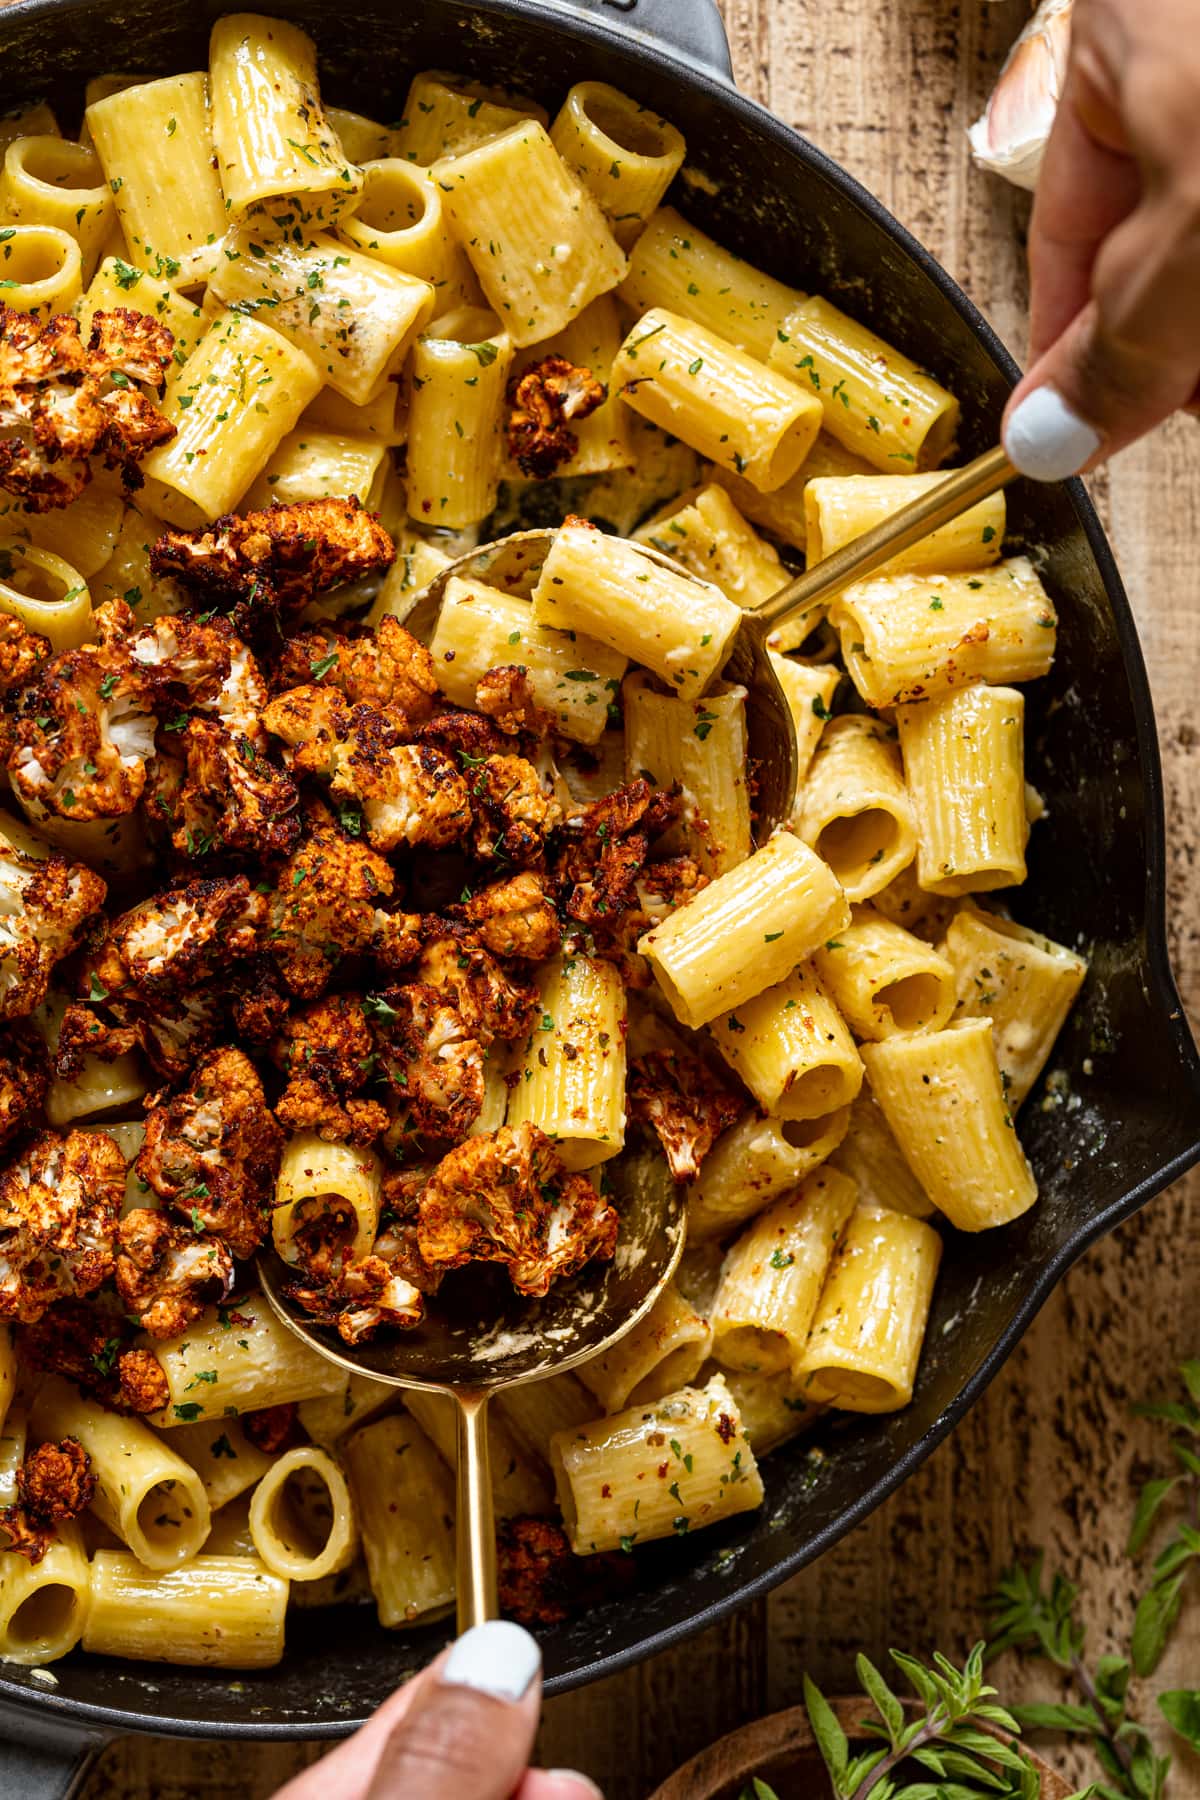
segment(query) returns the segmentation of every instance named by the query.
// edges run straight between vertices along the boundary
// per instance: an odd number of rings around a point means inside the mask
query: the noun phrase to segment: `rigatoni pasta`
[[[784,321],[803,295],[743,260],[683,218],[674,208],[665,205],[656,211],[630,252],[628,273],[621,287],[621,298],[638,314],[664,307],[691,320],[765,363]]]
[[[830,865],[850,900],[859,903],[874,896],[912,861],[917,848],[915,817],[893,731],[881,720],[850,713],[827,721],[797,801],[797,833]]]
[[[260,1561],[250,1556],[197,1556],[180,1569],[150,1571],[128,1553],[100,1549],[92,1559],[82,1647],[94,1653],[192,1666],[249,1669],[273,1667],[282,1657],[288,1583],[268,1572]]]
[[[686,148],[683,137],[671,123],[606,83],[590,80],[577,83],[570,89],[549,133],[556,149],[602,206],[619,244],[628,249],[666,192],[683,161]]]
[[[917,823],[917,873],[920,884],[930,892],[954,896],[1022,883],[1026,877],[1025,851],[1028,834],[1024,763],[1024,697],[1014,688],[974,685],[923,703],[899,708],[897,722],[906,780]]]
[[[508,1112],[509,1125],[530,1121],[552,1139],[566,1167],[573,1169],[594,1168],[619,1153],[625,1142],[625,996],[619,974],[611,964],[578,953],[542,966],[536,982],[541,1011],[529,1039],[514,1057]]]
[[[965,907],[956,913],[946,933],[943,952],[954,968],[957,1004],[955,1017],[989,1017],[993,1025],[993,1040],[1006,1096],[1014,1113],[1022,1104],[1041,1072],[1085,978],[1088,965],[1082,956],[1040,933],[998,915]]]

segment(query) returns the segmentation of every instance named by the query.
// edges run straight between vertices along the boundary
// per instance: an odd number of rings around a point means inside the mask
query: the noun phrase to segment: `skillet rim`
[[[688,1640],[806,1567],[881,1505],[948,1436],[986,1389],[1060,1281],[1083,1253],[1200,1161],[1200,1062],[1170,965],[1166,937],[1166,844],[1163,775],[1151,692],[1133,614],[1111,547],[1081,479],[1063,483],[1111,604],[1123,669],[1128,682],[1145,797],[1146,873],[1142,915],[1150,999],[1173,1043],[1182,1088],[1190,1088],[1199,1112],[1191,1143],[1081,1226],[1033,1280],[1004,1331],[931,1428],[833,1523],[761,1574],[738,1583],[709,1605],[629,1646],[544,1680],[548,1698],[610,1675]],[[452,10],[488,14],[502,21],[532,20],[546,28],[611,51],[615,42],[632,61],[697,90],[719,108],[730,108],[786,155],[815,170],[887,235],[919,268],[970,329],[1002,375],[1013,384],[1022,371],[991,325],[946,269],[860,181],[810,140],[722,77],[643,35],[585,13],[573,17],[562,4],[542,5],[539,0],[443,0]],[[334,1741],[351,1735],[364,1718],[266,1720],[174,1718],[34,1691],[0,1673],[0,1708],[46,1723],[57,1722],[83,1735],[138,1733],[200,1739],[214,1737],[259,1741]],[[16,0],[0,9],[0,48],[12,23],[43,19],[61,33],[74,13],[95,10],[95,0]]]

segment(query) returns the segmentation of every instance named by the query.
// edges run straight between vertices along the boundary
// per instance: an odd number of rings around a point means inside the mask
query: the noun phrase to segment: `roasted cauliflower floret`
[[[103,646],[89,645],[54,656],[43,668],[36,686],[27,690],[8,763],[12,783],[31,817],[88,820],[117,817],[134,811],[146,785],[146,763],[155,753],[156,721],[150,687],[123,653]]]
[[[57,1299],[91,1293],[109,1276],[113,1266],[113,1236],[125,1190],[126,1162],[116,1143],[104,1133],[73,1131],[64,1137],[49,1131],[38,1136],[0,1175],[0,1319],[34,1322]]]
[[[406,847],[444,848],[462,837],[471,820],[466,783],[449,757],[432,746],[389,743],[389,734],[376,732],[362,720],[344,749],[338,752],[330,792],[361,807],[366,836],[373,849],[388,853]]]
[[[672,1175],[677,1182],[693,1181],[717,1138],[745,1114],[748,1104],[724,1084],[700,1058],[688,1052],[651,1051],[630,1063],[627,1102],[631,1118],[642,1121],[654,1131],[666,1157]]]
[[[477,713],[447,707],[414,729],[411,735],[413,741],[434,746],[460,759],[466,771],[488,756],[509,754],[512,749],[511,741],[494,722]]]
[[[129,646],[130,658],[144,675],[162,717],[174,721],[183,707],[199,710],[231,732],[247,736],[262,748],[260,715],[268,699],[267,684],[248,645],[234,633],[226,619],[203,621],[186,615],[162,616],[132,636]]]
[[[222,1047],[206,1056],[196,1067],[189,1089],[147,1110],[145,1140],[136,1165],[138,1175],[195,1230],[218,1235],[236,1258],[248,1257],[260,1246],[266,1227],[267,1211],[282,1151],[283,1135],[268,1108],[258,1073],[240,1049]]]
[[[141,1414],[158,1411],[169,1402],[169,1386],[158,1359],[145,1347],[126,1347],[134,1329],[117,1307],[115,1295],[110,1302],[102,1291],[88,1300],[67,1300],[50,1307],[36,1323],[22,1327],[19,1333],[20,1358],[33,1369],[60,1374],[88,1393],[94,1394],[108,1410]]]
[[[431,717],[439,697],[432,654],[394,618],[386,615],[373,627],[361,626],[336,631],[323,626],[291,633],[274,664],[274,687],[281,689],[315,684],[335,688],[352,704],[365,703],[381,710],[397,709],[414,725]]]
[[[505,1263],[517,1292],[544,1296],[554,1278],[574,1273],[593,1257],[610,1258],[615,1248],[619,1217],[584,1176],[568,1174],[546,1135],[528,1122],[467,1140],[445,1155],[421,1194],[417,1240],[422,1257],[434,1270],[452,1270],[474,1260]]]
[[[152,546],[151,565],[154,575],[174,577],[200,603],[231,611],[238,629],[253,632],[296,618],[316,595],[360,580],[391,565],[395,552],[391,538],[355,498],[296,502],[218,519],[212,526],[192,531],[168,530]]]
[[[287,1017],[273,1056],[289,1082],[275,1109],[277,1120],[288,1131],[312,1130],[328,1141],[367,1145],[387,1130],[387,1110],[380,1102],[362,1098],[358,1093],[372,1077],[376,1062],[373,1033],[360,997],[342,993],[308,1005]]]
[[[551,478],[577,452],[580,441],[569,425],[590,416],[607,398],[607,388],[587,367],[577,367],[561,356],[548,355],[508,382],[507,398],[510,411],[506,435],[510,452],[524,475],[537,479]]]
[[[461,1138],[481,1112],[485,1092],[483,1047],[441,988],[415,982],[392,992],[376,1004],[381,1069],[407,1128],[440,1139]]]
[[[417,981],[441,989],[455,1007],[470,1033],[486,1046],[498,1039],[510,1043],[528,1032],[541,1008],[538,992],[532,983],[516,981],[509,977],[487,950],[450,937],[440,937],[426,946],[417,968]]]
[[[0,826],[0,1020],[28,1016],[44,999],[54,966],[77,946],[85,922],[100,910],[107,890],[103,879],[82,864],[73,864],[57,851],[43,859],[26,856],[8,842]]]
[[[396,879],[384,857],[338,832],[324,809],[312,808],[307,812],[304,839],[280,872],[271,902],[272,927],[267,946],[291,992],[303,998],[316,998],[325,990],[339,958],[365,951],[373,943]]]
[[[647,860],[652,840],[666,830],[679,808],[675,795],[654,788],[640,777],[586,807],[565,822],[560,845],[553,872],[563,888],[566,914],[590,927],[613,918],[637,905],[636,882]]]
[[[300,836],[299,793],[290,776],[257,747],[252,737],[228,731],[210,719],[194,717],[182,738],[187,773],[175,804],[172,841],[177,849],[197,858],[211,851],[264,856],[289,854]]]
[[[220,1238],[170,1220],[164,1212],[137,1207],[122,1218],[118,1227],[115,1273],[116,1289],[127,1311],[150,1337],[163,1340],[181,1332],[208,1306],[226,1299],[234,1283],[234,1263],[228,1247]]]
[[[292,753],[289,765],[295,772],[330,779],[337,770],[354,725],[352,710],[338,689],[309,684],[285,690],[274,697],[262,711],[261,722],[271,735],[280,739]]]
[[[97,1485],[88,1456],[77,1439],[68,1436],[57,1443],[43,1443],[27,1455],[16,1472],[17,1504],[0,1510],[0,1525],[9,1533],[9,1542],[5,1547],[27,1557],[32,1564],[40,1562],[54,1536],[53,1526],[76,1517],[90,1505]]]
[[[556,914],[541,877],[527,870],[484,888],[461,907],[452,909],[452,915],[465,920],[474,938],[493,955],[537,962],[545,961],[557,954],[561,944],[561,932]]]
[[[8,613],[0,613],[0,694],[7,695],[32,683],[49,657],[50,647],[48,639],[28,628],[20,619]]]
[[[511,755],[489,755],[481,765],[469,771],[468,791],[473,824],[472,847],[481,860],[503,859],[522,866],[536,863],[543,857],[547,837],[562,821],[562,811],[556,799],[546,791],[535,767],[522,757]]]
[[[137,463],[154,447],[173,438],[176,429],[158,411],[138,383],[161,389],[171,359],[174,337],[160,321],[125,308],[96,313],[87,347],[81,341],[78,321],[64,314],[43,322],[0,305],[0,487],[19,496],[32,513],[68,506],[91,480],[90,457],[101,456],[106,467],[120,469],[127,487],[141,485]]]
[[[49,1083],[49,1058],[43,1041],[33,1029],[15,1025],[0,1034],[0,1146],[5,1144],[39,1120]]]
[[[298,1282],[289,1289],[290,1296],[323,1323],[335,1326],[343,1340],[352,1345],[365,1341],[382,1325],[403,1329],[418,1325],[424,1316],[424,1296],[397,1265],[395,1238],[387,1232],[381,1233],[369,1255],[343,1263],[329,1281],[318,1283]]]
[[[537,737],[545,737],[554,727],[554,716],[538,705],[526,668],[521,665],[500,665],[486,672],[476,685],[475,704],[477,711],[493,720],[503,733],[512,737],[526,731]]]

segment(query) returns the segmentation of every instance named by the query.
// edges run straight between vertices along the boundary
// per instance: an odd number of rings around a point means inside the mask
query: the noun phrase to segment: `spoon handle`
[[[1006,485],[1018,474],[999,445],[961,469],[949,472],[945,480],[835,553],[817,563],[753,610],[768,632],[806,612],[815,612],[845,587],[879,569],[887,561]]]
[[[457,1411],[457,1446],[456,1469],[457,1501],[456,1528],[457,1626],[459,1635],[472,1627],[498,1616],[495,1528],[487,1425],[488,1389],[454,1389]]]

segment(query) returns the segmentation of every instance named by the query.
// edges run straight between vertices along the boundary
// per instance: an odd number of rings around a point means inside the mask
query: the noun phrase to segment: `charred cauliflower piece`
[[[126,1162],[112,1138],[100,1132],[73,1131],[64,1137],[50,1131],[39,1135],[0,1176],[0,1319],[35,1322],[56,1299],[92,1293],[107,1277],[113,1268],[113,1236],[125,1190]]]
[[[310,629],[292,633],[273,666],[276,690],[315,684],[335,688],[352,704],[365,703],[380,710],[397,709],[414,725],[431,718],[439,698],[432,654],[394,618],[385,615],[375,627],[353,627],[344,630]]]
[[[418,981],[440,989],[455,1007],[469,1032],[486,1046],[498,1039],[509,1043],[529,1032],[540,1009],[539,995],[532,983],[515,981],[508,976],[486,949],[443,936],[428,945],[421,957],[417,972]]]
[[[138,1175],[199,1234],[211,1233],[222,1239],[234,1257],[249,1257],[261,1243],[284,1137],[268,1108],[258,1074],[243,1052],[234,1048],[220,1048],[198,1063],[189,1089],[147,1110],[145,1140],[136,1165]]]
[[[106,646],[89,645],[54,656],[43,668],[35,686],[26,692],[8,765],[11,781],[31,817],[83,820],[114,818],[134,811],[146,785],[146,763],[155,753],[156,721],[150,687],[124,653]]]
[[[414,983],[392,992],[375,1004],[379,1029],[380,1067],[407,1128],[440,1139],[461,1139],[482,1110],[484,1096],[483,1047],[441,989],[425,983]]]
[[[548,835],[562,822],[562,811],[557,801],[546,792],[536,768],[522,757],[510,755],[489,755],[480,766],[470,770],[468,789],[473,824],[472,847],[481,860],[505,859],[518,865],[529,865],[542,860]]]
[[[174,337],[160,321],[125,308],[97,313],[85,348],[76,319],[62,314],[44,322],[0,305],[0,487],[19,496],[30,511],[41,512],[70,505],[91,479],[91,457],[100,456],[107,468],[120,468],[126,486],[137,487],[142,479],[136,465],[152,448],[173,438],[176,429],[157,410],[139,383],[161,390],[171,359]]]
[[[0,1524],[9,1534],[8,1548],[24,1556],[33,1564],[40,1562],[54,1536],[53,1525],[79,1516],[92,1502],[97,1481],[90,1468],[90,1459],[77,1439],[68,1436],[57,1443],[43,1443],[26,1456],[16,1473],[17,1504],[0,1511]]]
[[[123,1314],[101,1293],[87,1301],[67,1300],[50,1307],[36,1323],[22,1327],[19,1333],[20,1358],[35,1370],[60,1374],[88,1393],[95,1394],[106,1409],[141,1414],[160,1410],[169,1402],[169,1386],[158,1359],[145,1347],[127,1347],[133,1328]]]
[[[463,906],[452,909],[452,916],[464,918],[476,940],[495,956],[541,962],[556,956],[561,946],[561,932],[556,914],[541,878],[530,870],[492,884],[475,895]]]
[[[280,739],[292,753],[289,766],[296,772],[330,779],[339,766],[354,727],[352,710],[338,689],[309,684],[286,690],[274,697],[262,711],[261,722],[271,735]]]
[[[467,1140],[444,1157],[421,1194],[418,1229],[419,1252],[432,1269],[448,1270],[476,1260],[505,1263],[517,1292],[544,1296],[554,1278],[574,1273],[593,1257],[610,1258],[615,1248],[619,1217],[584,1176],[568,1174],[546,1135],[528,1122]]]
[[[49,1058],[43,1041],[33,1030],[16,1025],[0,1034],[0,1145],[4,1145],[39,1120],[49,1083]]]
[[[566,915],[590,926],[613,918],[637,905],[636,882],[647,860],[652,840],[666,830],[679,808],[674,795],[654,788],[640,777],[590,805],[568,820],[562,832],[562,846],[555,862],[555,876],[563,886]]]
[[[50,654],[49,640],[26,627],[20,619],[8,613],[0,613],[0,694],[7,695],[32,683]]]
[[[352,1345],[365,1341],[382,1325],[405,1329],[421,1323],[425,1306],[423,1294],[396,1265],[397,1246],[392,1234],[380,1233],[370,1255],[346,1262],[329,1281],[318,1284],[297,1283],[289,1289],[290,1296],[316,1317],[317,1321],[335,1326],[343,1340]]]
[[[488,756],[510,754],[512,743],[494,722],[476,713],[453,708],[445,708],[417,727],[412,734],[413,741],[432,745],[460,759],[467,770]]]
[[[297,617],[315,596],[388,568],[396,555],[391,538],[356,498],[303,501],[220,518],[212,526],[194,531],[167,530],[150,551],[153,574],[174,577],[196,601],[231,611],[236,627],[252,634]]]
[[[524,475],[538,480],[553,477],[561,465],[573,458],[580,444],[569,424],[590,416],[607,398],[607,388],[587,367],[577,367],[561,356],[547,356],[510,381],[507,396],[510,414],[507,426],[508,449]]]
[[[246,736],[262,747],[260,715],[268,699],[267,684],[250,649],[224,619],[204,621],[184,615],[161,617],[133,635],[128,647],[131,660],[146,679],[160,715],[174,725],[181,708],[192,708],[205,713],[228,731]]]
[[[252,737],[227,731],[210,719],[194,717],[182,739],[187,772],[174,806],[173,845],[195,858],[213,851],[258,856],[288,855],[300,837],[299,794],[290,776],[257,747]]]
[[[207,1306],[225,1300],[234,1283],[234,1263],[228,1247],[220,1238],[172,1221],[162,1212],[138,1207],[125,1215],[118,1226],[115,1277],[117,1291],[125,1308],[151,1338],[166,1339],[184,1330]]]
[[[360,997],[342,993],[314,1003],[288,1016],[274,1051],[274,1059],[287,1075],[289,1082],[275,1109],[277,1119],[287,1131],[312,1130],[328,1141],[368,1145],[388,1128],[388,1113],[381,1103],[357,1096],[374,1071],[375,1058],[373,1033]]]
[[[340,958],[368,950],[386,917],[382,904],[390,898],[396,879],[384,857],[339,833],[324,809],[311,808],[306,815],[304,839],[280,872],[271,902],[272,927],[267,945],[289,990],[303,998],[316,998],[324,991]]]
[[[630,1116],[649,1126],[657,1136],[676,1182],[693,1181],[717,1138],[739,1120],[747,1110],[746,1102],[725,1086],[700,1058],[685,1052],[652,1051],[630,1063],[627,1100]]]
[[[538,706],[526,667],[519,665],[501,665],[486,672],[476,686],[475,705],[478,712],[493,720],[501,732],[512,737],[527,731],[539,738],[547,736],[554,727],[554,716]]]
[[[85,922],[100,910],[106,891],[104,880],[83,865],[71,863],[57,851],[42,859],[25,856],[7,841],[0,826],[0,1019],[13,1019],[29,1015],[44,999],[53,967],[77,945]]]
[[[360,804],[367,838],[373,849],[389,853],[403,847],[444,848],[461,838],[471,821],[467,784],[447,755],[428,745],[386,743],[375,732],[360,728],[353,733],[345,751],[340,754],[330,787],[333,794]]]

